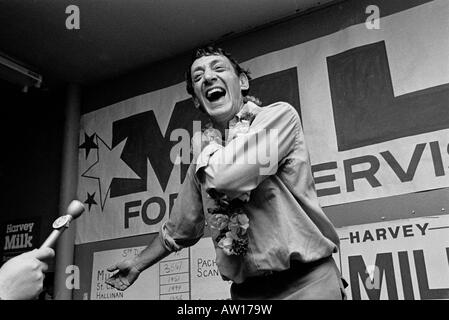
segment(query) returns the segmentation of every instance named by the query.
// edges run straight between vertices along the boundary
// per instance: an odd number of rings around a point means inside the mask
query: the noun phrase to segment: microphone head
[[[72,218],[72,219],[76,219],[77,218],[85,211],[85,207],[84,206],[81,202],[77,200],[73,200],[69,205],[67,209],[67,214],[73,217]]]

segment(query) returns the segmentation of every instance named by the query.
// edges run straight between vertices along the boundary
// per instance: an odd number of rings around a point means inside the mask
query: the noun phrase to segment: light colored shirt
[[[191,164],[182,187],[169,218],[162,226],[160,236],[163,244],[169,251],[176,251],[194,244],[202,237],[209,214],[207,209],[214,207],[214,203],[205,190],[213,188],[233,198],[249,193],[249,201],[243,205],[249,220],[248,236],[249,241],[247,254],[243,256],[227,255],[217,245],[215,239],[218,235],[218,230],[211,230],[216,252],[216,262],[223,279],[241,283],[248,277],[289,269],[291,259],[306,263],[330,256],[339,247],[339,239],[334,227],[323,211],[319,204],[314,184],[309,157],[299,116],[296,110],[289,103],[279,102],[262,108],[248,101],[230,124],[236,123],[244,112],[248,111],[256,115],[247,132],[236,136],[231,134],[225,147],[213,142],[202,150],[196,162]],[[267,165],[267,158],[271,159],[271,163]]]

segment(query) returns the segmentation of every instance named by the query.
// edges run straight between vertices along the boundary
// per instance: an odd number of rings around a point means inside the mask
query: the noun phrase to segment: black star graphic
[[[84,132],[85,138],[84,143],[82,143],[79,147],[79,149],[85,149],[85,156],[87,160],[87,158],[91,149],[98,149],[98,145],[94,142],[94,139],[96,134],[94,133],[90,136],[89,136],[85,133]]]
[[[87,193],[87,198],[84,203],[87,204],[88,204],[88,210],[90,211],[92,205],[97,205],[97,203],[94,199],[95,195],[95,191],[93,194]]]

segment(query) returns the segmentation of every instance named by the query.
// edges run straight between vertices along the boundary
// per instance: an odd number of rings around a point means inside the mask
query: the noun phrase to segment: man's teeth
[[[224,91],[224,90],[220,88],[216,88],[212,89],[208,91],[206,96],[208,97],[206,98],[210,98],[214,96],[215,95],[219,95],[225,92]]]

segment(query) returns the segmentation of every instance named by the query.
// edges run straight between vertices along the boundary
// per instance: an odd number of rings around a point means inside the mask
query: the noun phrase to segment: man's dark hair
[[[248,78],[248,80],[251,80],[249,71],[242,68],[234,58],[227,52],[221,48],[212,46],[205,47],[199,48],[192,53],[191,61],[185,74],[186,80],[186,88],[188,93],[192,96],[194,96],[193,84],[191,74],[191,67],[195,60],[200,58],[204,56],[219,55],[227,57],[230,61],[237,75],[245,74]],[[245,96],[249,93],[249,89],[245,90],[242,90],[242,95]]]

